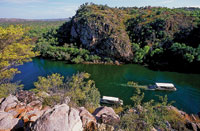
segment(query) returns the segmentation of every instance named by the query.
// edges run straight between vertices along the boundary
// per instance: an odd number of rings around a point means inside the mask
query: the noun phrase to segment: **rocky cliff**
[[[193,69],[197,70],[195,66],[199,65],[199,56],[198,49],[200,41],[199,35],[199,21],[198,12],[181,9],[173,9],[157,7],[144,7],[140,8],[134,7],[128,7],[114,8],[102,5],[88,4],[84,4],[78,9],[75,16],[68,22],[61,26],[58,32],[58,40],[61,46],[67,43],[72,43],[77,46],[89,50],[90,55],[98,55],[103,62],[108,58],[114,61],[116,60],[121,62],[146,64],[153,68],[164,68],[172,70],[184,70]],[[178,62],[176,58],[180,58]],[[179,67],[184,67],[183,69]]]
[[[123,61],[129,61],[131,60],[133,55],[129,38],[122,21],[117,21],[121,16],[117,14],[117,13],[110,9],[106,10],[102,9],[100,9],[100,6],[82,6],[77,12],[75,16],[72,19],[72,20],[63,26],[62,26],[60,30],[65,30],[66,39],[69,39],[69,34],[71,42],[76,43],[87,49],[91,52],[100,56],[112,58]]]
[[[43,106],[41,99],[35,97],[33,93],[28,91],[20,91],[16,96],[10,95],[6,98],[0,99],[0,131],[20,130],[31,131],[72,131],[93,130],[105,131],[109,129],[110,130],[114,130],[114,128],[110,122],[111,121],[115,122],[115,123],[119,122],[119,116],[115,113],[113,109],[108,107],[103,107],[105,108],[100,107],[95,110],[96,114],[92,114],[83,107],[69,107],[68,102],[53,106],[54,107]],[[22,96],[19,94],[23,94]]]

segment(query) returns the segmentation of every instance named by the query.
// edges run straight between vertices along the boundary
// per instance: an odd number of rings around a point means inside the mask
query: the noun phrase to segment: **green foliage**
[[[161,55],[159,54],[163,53],[163,49],[161,48],[157,48],[152,51],[151,52],[150,56],[152,57],[156,55]]]
[[[48,78],[44,77],[38,77],[38,81],[33,83],[35,84],[34,85],[38,90],[48,92],[50,90],[58,90],[60,86],[64,85],[63,84],[63,81],[64,77],[59,74],[55,73],[57,74],[53,74],[49,76],[46,77]]]
[[[25,28],[29,28],[28,32],[26,34],[34,41],[36,40],[44,34],[48,32],[50,30],[54,30],[56,29],[64,23],[66,22],[64,21],[29,21],[15,22],[11,22],[7,21],[9,22],[2,22],[1,21],[0,26],[5,27],[10,27],[8,26],[13,25],[15,26],[20,25]]]
[[[89,59],[91,60],[89,61],[94,61],[92,62],[97,61],[101,60],[101,57],[100,57],[96,55],[91,55]]]
[[[146,55],[149,53],[150,47],[148,46],[143,47],[145,48],[140,48],[139,44],[134,44],[136,43],[132,44],[133,51],[134,55],[133,60],[134,63],[143,63],[143,59],[144,60]]]
[[[113,63],[112,59],[107,57],[103,59],[105,60],[105,61],[109,63]]]
[[[135,107],[139,106],[139,104],[140,106],[144,97],[144,93],[140,91],[142,90],[138,89],[140,88],[136,88],[136,94],[134,94],[131,98],[131,99],[133,102]]]
[[[67,93],[68,96],[71,96],[71,100],[75,103],[80,106],[84,106],[88,107],[92,106],[93,107],[97,107],[99,104],[100,98],[100,94],[98,90],[95,86],[95,84],[93,80],[88,80],[90,76],[90,74],[86,73],[78,73],[80,74],[73,75],[71,80],[69,80],[68,85],[70,88],[68,92]]]
[[[43,42],[45,43],[37,43],[36,47],[35,48],[36,51],[40,51],[41,56],[47,58],[52,58],[58,60],[65,60],[71,63],[77,63],[75,64],[86,62],[84,61],[89,61],[93,62],[94,61],[98,61],[102,58],[96,55],[90,55],[90,52],[88,50],[76,47],[77,46],[55,46],[49,45],[48,41],[47,43]]]
[[[72,59],[72,62],[78,64],[78,63],[82,63],[84,60],[85,59],[81,58],[81,56],[77,56],[76,58]]]
[[[127,85],[132,86],[138,86],[138,82],[129,81],[127,84]]]
[[[44,100],[43,104],[46,105],[51,105],[51,106],[61,102],[65,97],[70,97],[71,99],[71,103],[80,106],[84,106],[89,108],[96,107],[99,105],[100,98],[100,94],[98,90],[95,86],[95,82],[94,81],[89,79],[90,75],[91,74],[85,73],[79,73],[75,75],[74,75],[65,82],[64,81],[64,77],[59,74],[55,73],[57,74],[53,74],[46,77],[38,77],[38,81],[34,83],[34,84],[36,88],[31,90],[32,91],[38,94],[36,95],[45,99]]]
[[[138,119],[139,119],[137,114],[131,113],[130,114],[126,114],[122,117],[121,118],[119,126],[120,128],[126,131],[130,131],[135,129],[142,130],[143,130],[144,125],[141,124],[140,126],[140,121],[135,121]]]
[[[18,83],[3,83],[5,84],[0,84],[0,98],[4,98],[8,96],[9,94],[13,94],[18,90],[23,88],[23,85],[19,85]]]
[[[63,98],[61,97],[63,96],[57,95],[54,95],[50,96],[44,97],[43,104],[43,106],[50,106],[50,107],[57,104],[61,102]]]
[[[2,97],[6,97],[6,96],[15,92],[18,88],[22,87],[23,86],[16,83],[10,83],[15,74],[20,73],[16,67],[15,69],[15,66],[23,64],[24,62],[28,62],[31,61],[31,58],[37,56],[38,54],[38,52],[33,52],[34,45],[31,44],[31,40],[29,36],[27,36],[27,28],[23,28],[22,26],[16,26],[10,25],[10,26],[3,28],[4,27],[0,27],[0,98]]]
[[[140,89],[136,88],[136,92],[132,98],[131,96],[131,100],[133,100],[134,104],[134,110],[135,108],[136,112],[130,112],[124,113],[126,114],[121,117],[120,125],[119,126],[120,128],[128,131],[132,129],[145,130],[150,130],[154,127],[158,127],[161,129],[166,130],[167,128],[166,121],[173,123],[178,122],[176,121],[182,122],[179,115],[172,111],[167,109],[168,108],[166,107],[171,105],[171,103],[168,103],[168,100],[166,95],[165,97],[159,96],[160,102],[156,102],[153,100],[151,100],[147,102],[142,102],[142,101],[144,97],[144,93],[141,92]]]
[[[196,49],[190,46],[184,45],[186,44],[174,43],[170,48],[170,50],[172,53],[174,55],[181,59],[182,59],[183,62],[191,63],[192,62],[196,59],[194,58],[198,59],[197,56],[198,54]]]
[[[34,52],[33,53],[33,49],[34,45],[31,44],[31,39],[26,35],[27,29],[23,28],[20,26],[10,26],[6,28],[4,28],[0,27],[0,84],[6,81],[7,81],[11,80],[16,73],[19,73],[19,71],[15,68],[12,67],[15,66],[23,64],[25,62],[31,61],[31,58],[39,54]]]

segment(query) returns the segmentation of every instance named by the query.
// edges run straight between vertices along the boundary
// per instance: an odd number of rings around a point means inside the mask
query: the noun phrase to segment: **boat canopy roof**
[[[156,86],[161,87],[175,87],[174,84],[170,83],[156,83],[155,82]]]
[[[119,101],[119,98],[106,96],[102,96],[104,97],[102,99],[106,100],[115,101]]]

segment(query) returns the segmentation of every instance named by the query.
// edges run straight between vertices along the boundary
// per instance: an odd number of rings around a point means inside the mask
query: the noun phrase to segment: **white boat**
[[[123,100],[120,99],[116,97],[104,96],[100,99],[101,104],[102,103],[109,104],[116,104],[123,105]]]
[[[152,86],[148,86],[148,89],[153,90],[163,90],[172,91],[176,91],[177,90],[174,85],[175,84],[169,83],[154,83],[156,84]]]

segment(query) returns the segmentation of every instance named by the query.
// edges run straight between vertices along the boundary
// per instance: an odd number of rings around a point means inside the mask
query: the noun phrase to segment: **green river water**
[[[87,72],[91,74],[91,78],[95,81],[97,87],[102,95],[118,97],[124,101],[124,104],[132,104],[130,98],[134,93],[135,89],[127,86],[126,83],[129,81],[133,81],[138,82],[142,85],[154,84],[156,82],[168,82],[172,83],[177,87],[177,91],[173,92],[165,91],[145,91],[145,101],[152,99],[156,100],[158,99],[157,95],[168,95],[169,101],[175,101],[174,105],[180,109],[189,113],[195,113],[200,112],[200,74],[188,74],[172,72],[157,71],[153,71],[140,65],[132,64],[123,65],[119,66],[113,65],[97,65],[75,64],[67,64],[61,61],[54,61],[43,59],[35,58],[32,62],[26,63],[18,67],[21,72],[22,73],[15,76],[14,81],[18,81],[21,80],[21,83],[24,84],[25,89],[29,89],[34,88],[33,83],[35,81],[37,81],[38,76],[46,76],[52,73],[59,73],[65,76],[71,76],[75,73],[80,72]]]

